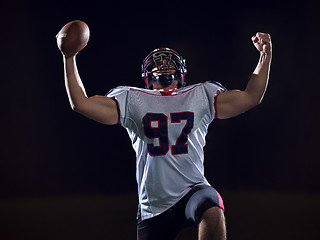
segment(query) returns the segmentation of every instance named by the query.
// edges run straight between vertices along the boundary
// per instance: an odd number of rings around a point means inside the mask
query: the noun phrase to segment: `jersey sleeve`
[[[118,106],[119,118],[119,123],[124,126],[125,124],[126,115],[127,111],[127,107],[129,88],[127,87],[116,87],[118,88],[111,89],[105,96],[113,99],[116,100]]]
[[[217,118],[217,110],[216,106],[217,102],[217,96],[222,92],[224,92],[228,90],[220,84],[220,83],[212,81],[209,81],[204,84],[204,88],[209,102],[211,114],[212,120],[216,118]]]

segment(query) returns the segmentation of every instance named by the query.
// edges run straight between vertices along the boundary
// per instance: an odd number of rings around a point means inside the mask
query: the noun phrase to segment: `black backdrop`
[[[77,19],[85,21],[90,26],[91,38],[88,45],[77,57],[79,70],[89,95],[106,94],[111,88],[121,85],[144,87],[140,77],[140,65],[143,58],[153,49],[162,46],[167,46],[176,50],[186,58],[188,70],[187,82],[191,84],[208,80],[218,81],[229,89],[237,88],[243,89],[257,62],[259,55],[249,39],[258,31],[270,33],[273,41],[273,59],[269,86],[262,104],[236,118],[225,120],[215,120],[210,127],[205,150],[206,175],[210,183],[218,188],[227,190],[250,189],[298,192],[319,192],[319,156],[318,151],[319,137],[319,100],[317,94],[319,87],[318,71],[319,67],[319,31],[316,5],[305,1],[301,3],[279,4],[260,2],[250,5],[216,3],[211,1],[189,5],[185,3],[165,2],[136,2],[113,4],[87,2],[83,3],[60,2],[36,4],[28,2],[2,1],[1,10],[1,115],[0,198],[73,194],[107,194],[132,192],[136,191],[134,153],[125,129],[120,126],[105,126],[83,117],[71,110],[64,88],[62,58],[56,46],[55,35],[65,23]]]

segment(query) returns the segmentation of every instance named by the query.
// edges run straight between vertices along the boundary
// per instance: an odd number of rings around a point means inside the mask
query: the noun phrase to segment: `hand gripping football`
[[[56,36],[57,40],[57,45],[60,50],[65,56],[66,57],[70,57],[74,55],[75,55],[86,46],[89,40],[90,34],[89,28],[87,24],[82,21],[76,20],[68,23],[62,27],[62,28]]]

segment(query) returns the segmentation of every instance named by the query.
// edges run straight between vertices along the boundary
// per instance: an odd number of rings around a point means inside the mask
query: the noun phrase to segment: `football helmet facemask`
[[[158,48],[149,53],[142,63],[142,78],[146,84],[146,88],[151,89],[153,88],[153,82],[156,82],[161,85],[165,87],[171,85],[176,79],[178,82],[178,88],[182,87],[186,85],[185,79],[187,72],[185,59],[179,54],[175,51],[169,48]]]

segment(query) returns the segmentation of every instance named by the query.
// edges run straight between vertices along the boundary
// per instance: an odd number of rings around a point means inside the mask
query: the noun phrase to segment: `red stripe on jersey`
[[[191,87],[192,88],[186,89],[182,88],[174,90],[170,95],[175,96],[180,95],[186,93],[190,91],[196,87],[200,86],[201,85],[205,83],[198,83]],[[158,96],[162,96],[161,91],[153,90],[150,92],[146,92],[149,90],[145,90],[145,91],[141,89],[132,87],[130,87],[128,88],[134,91],[138,91],[149,95]],[[185,90],[181,92],[177,92],[181,89],[183,89]],[[187,88],[190,86],[185,87]],[[157,93],[159,93],[160,91],[160,94]],[[174,93],[176,94],[171,94]]]

